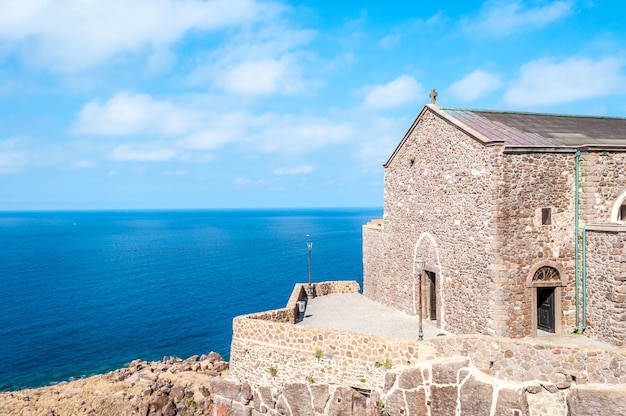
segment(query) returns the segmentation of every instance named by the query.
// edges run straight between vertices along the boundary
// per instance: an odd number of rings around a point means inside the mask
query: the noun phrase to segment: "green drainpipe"
[[[579,294],[579,242],[578,238],[579,234],[579,226],[578,222],[579,212],[579,173],[580,151],[576,151],[575,156],[575,312],[576,321],[575,328],[575,332],[579,332],[579,320],[580,308],[579,301],[580,303]]]
[[[586,280],[587,275],[586,258],[586,231],[587,233],[586,227],[583,227],[582,234],[582,332],[587,328],[586,319],[586,302],[587,298],[586,293]]]

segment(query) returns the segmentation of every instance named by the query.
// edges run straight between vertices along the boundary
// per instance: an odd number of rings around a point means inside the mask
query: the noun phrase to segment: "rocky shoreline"
[[[210,379],[228,374],[228,365],[218,353],[212,352],[206,355],[190,357],[186,359],[166,357],[161,361],[153,362],[134,360],[127,367],[107,373],[40,388],[0,393],[0,416],[15,416],[19,415],[40,416],[89,415],[121,416],[140,415],[146,416],[209,415],[212,411]]]

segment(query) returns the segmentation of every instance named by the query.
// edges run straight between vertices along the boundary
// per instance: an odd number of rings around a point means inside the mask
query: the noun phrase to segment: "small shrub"
[[[315,353],[315,357],[318,359],[322,357],[323,353],[322,349],[316,348]]]
[[[275,377],[277,375],[277,371],[279,370],[275,369],[277,368],[272,367],[268,368],[268,370],[272,377]]]
[[[315,380],[312,375],[308,375],[306,378],[307,381],[311,384],[315,384],[316,381]]]

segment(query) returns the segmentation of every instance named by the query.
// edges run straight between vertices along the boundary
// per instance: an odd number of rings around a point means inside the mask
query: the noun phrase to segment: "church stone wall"
[[[582,152],[580,166],[581,175],[580,182],[580,203],[581,225],[595,223],[608,223],[612,221],[611,214],[612,209],[618,198],[626,193],[626,152]]]
[[[418,280],[413,268],[415,251],[426,259],[426,270],[436,273],[437,295],[437,325],[454,333],[495,333],[494,326],[493,278],[495,273],[492,244],[495,236],[494,207],[492,203],[499,178],[494,166],[500,162],[501,150],[500,146],[487,147],[429,111],[425,112],[385,170],[385,194],[383,242],[383,268],[377,282],[371,290],[367,286],[373,277],[365,276],[365,292],[368,297],[411,315],[417,315],[419,294]],[[424,301],[428,294],[424,285]]]
[[[503,181],[500,190],[498,232],[500,239],[497,250],[502,262],[502,274],[496,283],[502,292],[502,304],[508,336],[519,337],[532,335],[534,315],[532,301],[534,288],[526,285],[530,273],[540,264],[557,266],[565,276],[561,277],[567,284],[560,290],[562,317],[560,324],[563,332],[570,332],[574,325],[574,261],[575,247],[574,186],[575,168],[574,153],[515,153],[506,154],[502,165]],[[550,224],[543,224],[542,212],[544,208],[550,210]]]
[[[601,339],[621,347],[626,346],[626,226],[622,226],[618,232],[604,231],[587,231],[587,295],[586,316],[587,326],[585,333],[597,339]]]
[[[363,279],[363,293],[366,297],[374,299],[379,290],[378,284],[382,281],[384,261],[383,253],[384,243],[384,226],[381,220],[375,223],[371,222],[363,226],[362,231],[362,243]]]

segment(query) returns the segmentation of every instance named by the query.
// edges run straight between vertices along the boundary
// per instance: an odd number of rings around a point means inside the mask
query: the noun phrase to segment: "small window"
[[[618,212],[618,221],[626,221],[626,202],[624,202],[620,207],[619,211]]]
[[[551,208],[542,208],[542,225],[551,225]]]

